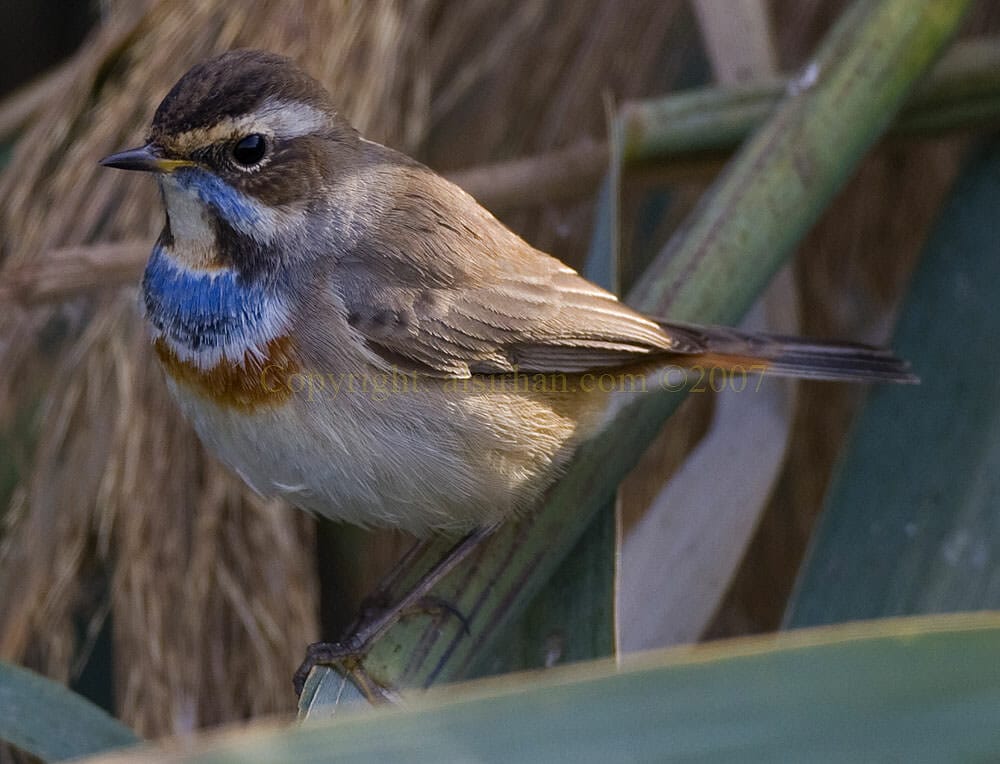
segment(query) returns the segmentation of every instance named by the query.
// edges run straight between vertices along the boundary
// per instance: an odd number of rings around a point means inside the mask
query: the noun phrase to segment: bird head
[[[166,212],[166,223],[162,239],[187,266],[209,269],[231,267],[246,277],[275,265],[274,252],[306,230],[308,211],[329,197],[330,186],[360,150],[357,132],[336,112],[323,86],[285,57],[261,51],[237,49],[195,66],[177,82],[156,110],[145,145],[107,156],[100,164],[119,169],[152,172],[158,175]]]

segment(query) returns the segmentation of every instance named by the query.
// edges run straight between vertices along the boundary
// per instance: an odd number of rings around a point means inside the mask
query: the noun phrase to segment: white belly
[[[530,506],[557,473],[558,466],[568,456],[575,423],[555,416],[548,407],[520,397],[447,395],[436,389],[393,395],[379,402],[362,393],[310,397],[301,392],[284,404],[246,412],[212,402],[171,380],[171,390],[207,447],[261,495],[280,495],[301,508],[353,524],[396,527],[421,535],[433,530],[460,531],[500,520]]]

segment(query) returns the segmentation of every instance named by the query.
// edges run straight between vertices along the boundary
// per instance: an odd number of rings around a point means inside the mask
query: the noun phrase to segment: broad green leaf
[[[21,667],[0,662],[0,739],[45,761],[55,761],[84,756],[137,744],[141,740],[133,731],[84,698],[72,692],[62,685]]]
[[[856,426],[827,503],[786,618],[789,627],[893,615],[1000,607],[1000,390],[1000,239],[997,235],[997,207],[1000,196],[1000,142],[994,141],[987,151],[975,155],[958,182],[927,245],[898,324],[894,346],[923,379],[918,387],[873,389]]]
[[[706,761],[710,762],[995,761],[1000,757],[1000,613],[855,624],[641,655],[617,669],[611,661],[578,664],[550,671],[485,680],[426,694],[405,708],[361,711],[291,729],[260,725],[198,743],[185,754],[126,754],[99,761],[162,762],[384,762],[526,762]]]

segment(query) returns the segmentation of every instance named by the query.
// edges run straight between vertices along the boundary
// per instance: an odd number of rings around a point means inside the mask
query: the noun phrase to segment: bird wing
[[[333,276],[334,287],[346,312],[347,321],[373,352],[389,363],[443,376],[466,377],[476,373],[502,373],[514,370],[549,373],[574,373],[632,363],[662,352],[697,352],[697,348],[686,348],[683,336],[674,338],[655,323],[620,303],[612,294],[588,282],[560,261],[530,247],[458,188],[424,169],[418,183],[410,183],[379,213],[378,222],[355,247],[338,258]]]
[[[621,304],[613,295],[586,280],[558,260],[532,248],[457,187],[419,165],[397,157],[390,176],[370,179],[373,187],[398,185],[385,203],[368,211],[368,224],[354,246],[333,259],[333,290],[354,334],[377,358],[406,370],[451,377],[523,371],[537,373],[579,373],[668,357],[680,367],[716,367],[744,372],[764,369],[778,376],[832,380],[916,382],[907,364],[886,350],[858,344],[748,333],[727,327],[698,326],[675,321],[654,321]]]

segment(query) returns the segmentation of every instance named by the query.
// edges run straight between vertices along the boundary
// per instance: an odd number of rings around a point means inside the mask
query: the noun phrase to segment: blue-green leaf
[[[137,744],[141,740],[133,731],[84,698],[72,692],[60,684],[21,667],[0,662],[0,738],[46,761],[56,761],[83,756]]]

